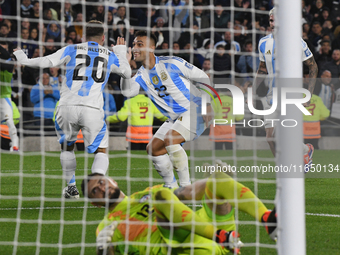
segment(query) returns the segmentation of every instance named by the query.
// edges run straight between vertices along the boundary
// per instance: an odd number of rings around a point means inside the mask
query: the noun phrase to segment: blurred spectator
[[[234,11],[234,23],[236,24],[240,24],[244,26],[246,26],[251,23],[251,16],[249,11]],[[251,8],[250,3],[250,1],[246,0],[235,0],[234,2],[234,6],[237,8],[246,9]]]
[[[95,10],[92,14],[90,19],[93,20],[97,20],[103,22],[104,22],[105,14],[105,10],[103,5],[99,5],[95,7]]]
[[[330,41],[326,40],[322,40],[321,42],[321,46],[319,52],[315,53],[315,60],[318,65],[319,70],[323,70],[326,63],[331,61],[332,59],[332,57]]]
[[[210,71],[211,67],[211,63],[210,59],[205,59],[202,65],[202,70],[206,72],[209,71]]]
[[[18,43],[18,47],[20,47],[28,57],[28,58],[32,58],[34,51],[37,46],[37,44],[35,41],[29,40],[29,30],[26,28],[22,28],[21,31],[21,39],[22,39],[20,43]]]
[[[304,124],[303,126],[304,140],[305,143],[309,143],[313,145],[315,149],[319,149],[318,143],[320,138],[321,138],[321,134],[320,121],[324,120],[328,118],[330,114],[330,112],[326,107],[321,99],[321,98],[314,94],[313,94],[310,101],[310,106],[306,107],[306,109],[312,114],[310,115],[305,115],[303,116]]]
[[[197,57],[202,65],[205,59],[210,59],[212,57],[213,53],[214,45],[214,41],[207,38],[208,39],[204,39],[202,46],[202,47],[197,49],[198,56],[197,54]]]
[[[23,89],[22,95],[22,99],[23,109],[22,113],[24,122],[25,121],[34,119],[33,118],[33,114],[31,109],[29,108],[33,108],[33,104],[31,102],[30,97],[30,93],[33,86],[33,85],[37,84],[41,69],[35,67],[23,66],[22,69],[22,80],[24,91]],[[40,57],[40,51],[38,46],[34,51],[32,58],[35,58]]]
[[[65,42],[67,45],[74,44],[75,44],[74,40],[72,38],[68,37],[65,38]]]
[[[39,32],[37,28],[33,27],[30,31],[29,39],[35,41],[39,42],[37,41],[39,41]]]
[[[126,26],[124,22],[125,21],[120,21],[115,25],[115,29],[113,29],[113,38],[110,38],[110,45],[112,44],[116,44],[118,36],[119,37],[127,38],[127,31]]]
[[[216,79],[224,78],[223,79],[230,77],[230,73],[226,73],[231,70],[231,59],[230,55],[226,53],[225,46],[226,45],[222,43],[218,45],[217,44],[215,53],[213,57],[213,63],[214,77],[214,82],[218,83],[222,83],[215,80]]]
[[[39,1],[35,1],[33,5],[33,12],[30,18],[33,19],[37,20],[38,21],[33,21],[31,25],[32,27],[36,27],[37,29],[38,25],[40,16],[40,3]]]
[[[44,56],[45,56],[49,55],[57,51],[57,49],[55,45],[55,42],[53,38],[47,38],[46,43]]]
[[[113,24],[113,13],[110,11],[108,11],[107,14],[107,23],[108,27],[112,26]]]
[[[218,42],[215,44],[215,48],[218,44],[225,42],[227,51],[228,50],[230,50],[234,51],[234,53],[240,52],[241,51],[241,47],[239,43],[235,41],[232,41],[232,35],[230,31],[231,30],[226,30],[223,37],[223,41]]]
[[[318,41],[322,39],[323,34],[322,31],[322,27],[319,21],[314,21],[312,25],[312,31],[310,35],[309,34],[309,39],[314,47],[314,51],[317,51]]]
[[[28,19],[29,18],[23,18],[21,22],[21,29],[24,28],[28,28],[26,29],[30,30],[30,23]]]
[[[222,4],[218,3],[215,5],[214,18],[214,25],[215,29],[224,29],[216,32],[220,34],[221,35],[223,35],[223,30],[227,27],[228,23],[230,20],[230,12],[224,11],[223,8]]]
[[[189,1],[173,0],[168,0],[170,1],[165,0],[161,0],[161,3],[165,3],[166,2],[165,6],[171,6],[170,10],[172,11],[171,15],[173,15],[176,17],[180,14],[182,10],[181,7],[187,4],[188,4]],[[189,15],[189,10],[187,9],[184,14],[182,18],[182,15],[181,18],[179,20],[183,26],[184,25],[185,25],[187,21],[187,19]],[[168,15],[169,17],[169,14]]]
[[[33,14],[33,5],[31,4],[31,0],[22,0],[22,3],[20,7],[21,11],[21,17],[23,17],[30,18]]]
[[[192,30],[190,31],[181,33],[181,35],[178,41],[180,44],[181,48],[186,49],[184,48],[190,49],[191,46],[194,48],[196,49],[202,47],[203,43],[203,39],[201,35],[198,32],[198,25],[195,23],[193,27],[191,27]],[[193,43],[192,46],[191,44],[191,39]],[[189,47],[188,45],[189,43]]]
[[[169,24],[168,25],[173,28],[172,29],[170,32],[170,33],[169,37],[173,38],[173,42],[178,41],[181,35],[181,32],[182,22],[184,19],[184,18],[188,13],[188,9],[183,7],[182,11],[181,9],[176,15],[176,13],[175,9],[172,9],[172,24],[170,24],[168,23],[170,19],[169,20],[168,12],[166,9],[162,8],[160,10],[160,16],[164,18],[164,22]],[[183,6],[187,5],[186,1],[185,3],[184,1],[182,6]],[[163,1],[162,0],[161,5],[164,4],[165,1]],[[178,3],[180,3],[180,1],[177,1]],[[172,2],[176,2],[175,3],[177,2],[175,1]]]
[[[67,34],[67,37],[72,39],[73,43],[80,43],[80,40],[79,42],[77,34],[74,28],[72,27],[70,27]]]
[[[243,26],[239,24],[235,24],[234,27],[234,40],[241,46],[242,44],[242,47],[247,39],[247,36],[245,32],[245,30]]]
[[[49,67],[50,81],[50,85],[53,87],[58,86],[59,90],[60,89],[63,78],[63,77],[60,73],[60,68],[58,67],[51,67],[50,69]]]
[[[318,79],[316,83],[314,93],[320,97],[327,108],[327,109],[331,110],[332,103],[335,101],[335,90],[334,86],[332,82],[332,75],[330,71],[325,69],[321,75],[321,79]]]
[[[152,33],[156,36],[157,40],[156,46],[161,45],[163,41],[169,41],[169,31],[168,24],[165,24],[165,21],[163,17],[158,17],[156,20],[156,22],[152,29]]]
[[[332,78],[339,80],[338,79],[340,75],[340,50],[338,49],[334,49],[332,54],[332,58],[331,62],[327,62],[324,66],[324,68],[320,71],[328,70],[332,73]],[[337,86],[339,84],[333,84]]]
[[[313,18],[313,16],[310,12],[311,8],[311,5],[308,3],[306,3],[306,0],[302,0],[302,15],[303,19],[308,23],[305,24],[310,24]]]
[[[4,23],[3,22],[0,26],[0,37],[1,37],[8,42],[8,47],[11,52],[14,47],[13,43],[10,41],[13,41],[9,39],[10,37],[9,35],[10,31],[8,25]]]
[[[75,20],[74,24],[74,28],[77,34],[77,38],[80,42],[82,37],[83,39],[83,24],[84,20],[83,15],[82,13],[78,13]]]
[[[238,69],[240,73],[247,74],[249,75],[247,77],[249,81],[253,79],[253,72],[255,72],[258,70],[259,64],[259,58],[255,56],[252,54],[254,50],[253,48],[254,48],[251,40],[247,40],[245,43],[244,48],[244,52],[248,54],[244,55],[240,56],[240,57],[237,63],[237,69]]]
[[[308,35],[310,31],[310,27],[309,23],[303,23],[303,29],[302,27],[303,32],[304,32]]]
[[[324,3],[322,0],[316,0],[315,3],[315,5],[312,5],[311,12],[313,14],[313,18],[312,22],[314,23],[314,21],[318,21],[322,15],[322,13],[324,6],[323,7]]]
[[[8,19],[4,19],[3,24],[7,25],[9,31],[7,35],[8,38],[13,38],[17,37],[17,33],[13,27],[12,21]]]
[[[186,26],[187,28],[191,28],[197,26],[198,31],[196,32],[200,35],[204,34],[205,33],[200,31],[203,29],[206,29],[210,27],[210,20],[208,16],[203,13],[203,5],[200,3],[195,2],[193,8],[193,22],[191,25],[191,18],[189,17],[186,22]]]
[[[331,17],[332,21],[335,25],[338,25],[340,20],[340,2],[338,1],[332,1],[331,13]]]
[[[54,42],[61,42],[61,29],[60,24],[56,21],[52,21],[48,24],[47,29],[47,34],[46,34],[48,38],[50,38],[54,39]]]
[[[128,147],[132,150],[146,150],[147,145],[151,139],[153,134],[152,133],[153,119],[155,117],[163,121],[167,119],[156,107],[151,101],[150,99],[143,94],[139,94],[136,96],[126,100],[123,107],[119,111],[112,115],[106,118],[107,122],[112,123],[117,123],[128,119],[128,127],[126,133],[126,139],[129,143]]]
[[[58,101],[60,97],[60,93],[57,85],[52,86],[50,82],[50,75],[47,73],[43,73],[40,80],[38,84],[33,87],[31,91],[31,101],[34,105],[34,109],[33,113],[34,119],[36,119],[35,125],[40,125],[41,117],[43,121],[43,125],[54,126],[53,117],[54,110]]]
[[[43,19],[46,21],[52,21],[52,13],[51,9],[46,9],[45,11],[44,9],[43,16],[44,14]]]
[[[66,24],[66,28],[70,27],[71,26],[72,26],[73,21],[73,17],[74,13],[73,12],[71,3],[69,1],[65,1],[64,6],[64,21]]]
[[[126,7],[124,6],[119,6],[117,10],[117,12],[115,16],[114,14],[114,19],[113,21],[116,26],[119,21],[123,21],[125,25],[125,27],[128,31],[130,27],[130,23],[129,21],[126,17]]]
[[[209,77],[210,78],[212,74],[211,66],[211,62],[210,59],[206,59],[203,61],[202,68],[202,69]]]
[[[138,18],[138,26],[143,27],[147,27],[148,25],[149,24],[149,28],[151,25],[151,28],[156,21],[157,16],[155,8],[146,8],[145,13],[144,12],[140,12],[140,16]],[[163,9],[160,9],[160,12],[164,11],[165,12],[167,11]],[[162,16],[166,21],[164,22],[167,22],[166,18],[163,16]],[[161,4],[161,6],[163,2],[162,0]],[[149,23],[147,22],[150,22],[150,25]]]

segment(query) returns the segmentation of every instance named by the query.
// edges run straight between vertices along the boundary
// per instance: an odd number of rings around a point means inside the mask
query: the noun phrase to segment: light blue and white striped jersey
[[[103,99],[102,92],[111,72],[116,73],[124,78],[131,77],[131,69],[126,58],[126,45],[119,45],[114,47],[112,52],[95,42],[89,40],[89,42],[67,46],[50,55],[40,58],[28,59],[22,51],[17,51],[14,53],[21,64],[25,65],[36,66],[44,68],[58,66],[64,64],[66,65],[66,73],[61,88],[59,105],[82,105],[100,109],[103,107]]]
[[[181,58],[177,57],[161,56],[163,57],[156,57],[156,62],[154,67],[150,70],[146,69],[142,66],[134,77],[130,79],[122,79],[122,94],[128,97],[135,96],[139,91],[140,86],[146,92],[148,96],[160,111],[166,116],[173,120],[177,119],[181,114],[189,110],[191,103],[195,103],[197,106],[201,106],[201,91],[192,83],[196,81],[210,85],[209,78],[205,72],[190,64]]]
[[[267,83],[269,89],[268,90],[267,97],[271,98],[272,96],[272,90],[274,86],[275,88],[275,76],[274,78],[275,70],[275,41],[273,37],[273,34],[270,34],[260,39],[258,47],[259,51],[259,57],[260,61],[265,62],[267,71],[268,72]],[[307,43],[301,38],[302,61],[304,61],[312,57],[313,55],[309,48],[308,47]]]

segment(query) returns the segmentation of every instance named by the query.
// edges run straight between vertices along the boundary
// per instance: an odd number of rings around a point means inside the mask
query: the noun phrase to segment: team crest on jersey
[[[152,77],[152,81],[156,86],[159,82],[159,80],[158,76],[154,76]]]
[[[148,200],[151,196],[150,194],[146,194],[148,195],[144,195],[139,201],[139,203],[143,203]]]
[[[160,76],[161,80],[164,81],[168,79],[168,77],[165,71],[161,71]]]

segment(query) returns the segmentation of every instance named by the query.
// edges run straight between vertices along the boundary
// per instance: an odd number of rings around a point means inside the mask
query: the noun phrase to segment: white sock
[[[304,155],[308,153],[309,149],[309,147],[305,144],[303,144],[303,153]]]
[[[18,149],[19,145],[19,140],[17,134],[17,130],[13,121],[13,119],[7,119],[6,122],[7,125],[9,130],[9,135],[12,143],[12,147],[17,147]]]
[[[95,156],[93,164],[91,169],[92,173],[99,173],[105,175],[108,169],[109,163],[108,155],[105,153],[98,152]]]
[[[75,156],[74,151],[61,151],[60,157],[60,161],[61,163],[64,176],[65,179],[68,185],[69,186],[74,185],[76,184],[75,177],[76,164],[76,160]]]
[[[157,156],[151,156],[152,161],[155,168],[159,174],[163,179],[166,186],[173,187],[178,186],[173,171],[173,166],[171,162],[170,158],[168,154],[163,154],[165,155]]]
[[[170,145],[165,147],[168,153],[169,153],[170,159],[172,163],[174,168],[178,174],[180,186],[183,187],[191,184],[190,179],[188,163],[188,158],[186,153],[182,146],[178,144],[173,144],[175,145]]]

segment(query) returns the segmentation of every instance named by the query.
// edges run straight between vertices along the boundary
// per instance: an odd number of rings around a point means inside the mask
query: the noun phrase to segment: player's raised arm
[[[112,47],[113,52],[114,52],[117,57],[119,61],[119,66],[115,65],[112,65],[111,70],[111,72],[114,72],[124,78],[130,78],[131,76],[131,68],[129,62],[129,61],[127,58],[127,49],[126,47],[124,38],[118,37],[117,40],[117,45]]]
[[[51,67],[58,66],[66,62],[69,58],[70,57],[65,55],[63,58],[63,55],[68,46],[67,46],[50,55],[43,57],[29,59],[25,53],[19,48],[14,49],[14,54],[18,62],[23,65],[45,68]]]

